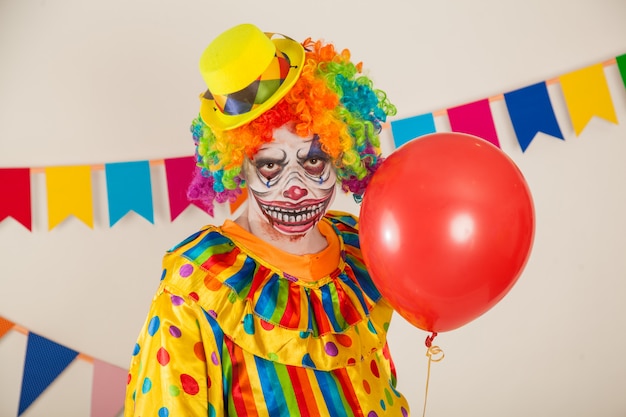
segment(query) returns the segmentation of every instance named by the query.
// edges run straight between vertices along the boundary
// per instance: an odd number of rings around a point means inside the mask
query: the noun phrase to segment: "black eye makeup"
[[[329,178],[329,171],[328,169],[330,158],[321,148],[319,141],[319,138],[316,134],[311,142],[308,152],[305,156],[298,154],[298,162],[304,170],[307,177],[321,184]]]
[[[265,154],[261,151],[257,155],[252,162],[256,169],[257,175],[262,182],[269,187],[276,183],[287,162],[287,154],[281,150],[278,153],[274,152],[268,152]]]

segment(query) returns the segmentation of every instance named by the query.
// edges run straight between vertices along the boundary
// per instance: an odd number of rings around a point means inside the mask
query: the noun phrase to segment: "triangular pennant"
[[[77,356],[78,352],[65,347],[33,333],[29,333],[28,337],[19,405],[18,416],[22,414],[41,394],[66,368]]]
[[[471,134],[486,140],[498,147],[500,146],[491,111],[489,99],[483,99],[478,101],[447,109],[451,129],[455,132]]]
[[[149,161],[136,161],[134,162],[111,163],[105,164],[105,173],[107,185],[107,190],[109,214],[109,221],[111,227],[132,210],[154,224],[150,170]]]
[[[504,94],[506,106],[519,143],[524,152],[538,132],[542,132],[559,138],[564,139],[552,107],[545,82],[541,82],[536,84]]]
[[[605,75],[602,63],[600,63],[560,76],[559,79],[570,117],[576,135],[579,135],[593,116],[597,116],[617,124],[617,117],[613,105]]]
[[[191,182],[196,164],[195,157],[191,156],[187,157],[164,159],[167,182],[168,192],[170,207],[170,217],[173,222],[191,203],[204,210],[204,207],[196,201],[190,201],[187,196],[187,190]]]
[[[127,370],[96,359],[93,360],[93,379],[91,401],[91,417],[114,417],[121,411],[124,405],[126,384],[128,376]]]
[[[8,168],[6,169],[0,169],[0,222],[8,217],[12,217],[30,231],[32,230],[31,199],[31,189],[30,168]]]
[[[622,55],[616,57],[616,63],[618,67],[625,89],[626,87],[626,54],[622,54]]]
[[[48,225],[50,231],[72,214],[73,215],[84,222],[88,227],[93,228],[93,205],[92,192],[91,169],[89,166],[63,166],[59,167],[48,167],[45,169],[48,207]]]
[[[0,338],[1,338],[9,331],[13,328],[14,324],[14,323],[2,317],[0,317]]]
[[[248,197],[248,192],[247,188],[242,188],[241,191],[242,191],[233,202],[230,203],[230,213],[232,214],[245,202]]]
[[[392,133],[395,147],[398,148],[405,143],[420,136],[436,132],[433,114],[431,113],[425,114],[398,120],[392,121],[391,122]]]

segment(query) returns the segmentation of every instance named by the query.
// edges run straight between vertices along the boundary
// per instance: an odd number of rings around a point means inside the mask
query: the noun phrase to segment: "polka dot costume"
[[[219,228],[210,226],[190,237],[166,254],[162,280],[134,349],[128,379],[125,416],[369,416],[408,416],[407,400],[396,390],[395,370],[386,342],[386,333],[393,310],[381,298],[365,269],[358,244],[356,219],[344,213],[331,212],[322,222],[338,239],[339,266],[329,273],[312,280],[301,279],[290,269],[288,273],[261,259],[253,248],[229,237]]]

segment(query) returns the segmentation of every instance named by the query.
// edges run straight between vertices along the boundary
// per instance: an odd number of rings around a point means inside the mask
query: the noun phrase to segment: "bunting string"
[[[0,341],[10,330],[27,336],[27,342],[18,411],[18,416],[22,415],[67,368],[75,360],[81,360],[93,365],[91,408],[90,417],[114,417],[120,413],[124,405],[125,392],[127,377],[127,370],[80,352],[74,350],[32,332],[20,325],[12,322],[0,316]]]
[[[163,166],[166,172],[167,190],[171,221],[173,221],[190,205],[202,206],[188,200],[185,192],[195,168],[195,160],[193,155],[175,158],[98,164],[94,165],[14,168],[0,168],[0,222],[10,217],[32,232],[31,193],[31,175],[45,175],[49,231],[73,215],[93,230],[93,194],[91,172],[104,171],[106,179],[106,194],[108,202],[109,227],[113,227],[125,216],[132,211],[154,224],[154,211],[152,190],[151,167]],[[626,89],[626,53],[614,58],[515,90],[440,110],[391,121],[383,125],[383,129],[391,129],[391,135],[396,148],[420,136],[436,132],[435,117],[447,117],[452,131],[478,136],[500,147],[500,142],[491,110],[491,103],[504,101],[513,130],[522,152],[526,151],[537,134],[542,133],[564,141],[564,136],[553,109],[552,100],[548,93],[548,87],[560,83],[563,100],[575,135],[580,135],[591,119],[596,116],[617,125],[618,120],[604,71],[608,66],[617,66]],[[242,194],[237,201],[230,203],[231,214],[245,201],[246,195]]]

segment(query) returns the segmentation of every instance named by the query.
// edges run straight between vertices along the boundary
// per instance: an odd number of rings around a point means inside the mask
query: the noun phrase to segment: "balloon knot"
[[[425,344],[427,348],[430,348],[432,345],[432,343],[437,335],[437,332],[432,332],[432,334],[426,337]]]

